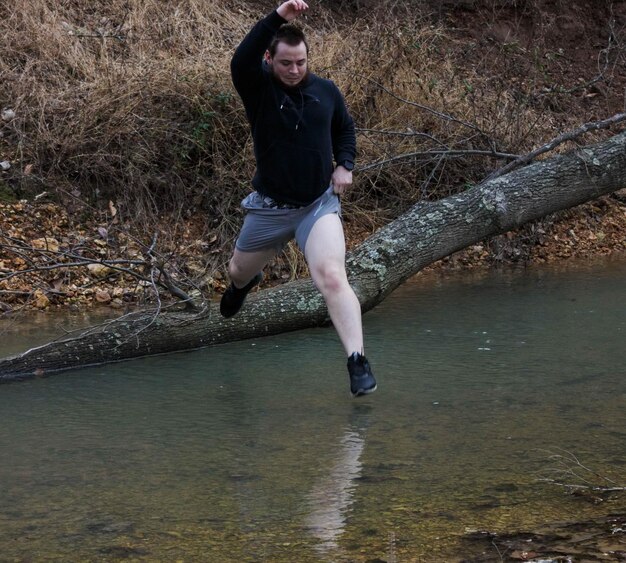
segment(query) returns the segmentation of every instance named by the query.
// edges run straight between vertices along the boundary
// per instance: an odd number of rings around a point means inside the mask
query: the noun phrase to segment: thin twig
[[[548,475],[554,475],[554,477],[547,476],[539,479],[539,481],[545,482],[572,490],[588,490],[602,492],[615,492],[626,491],[626,487],[584,465],[573,453],[563,449],[556,448],[563,452],[558,454],[548,451],[549,455],[548,459],[557,464],[557,467],[548,468],[542,472]],[[609,484],[608,486],[599,484],[601,481]]]
[[[73,34],[74,37],[83,38],[112,38],[116,39],[121,42],[125,40],[125,37],[120,35],[106,34],[101,34],[98,33],[94,34]]]
[[[430,172],[428,177],[422,184],[420,188],[421,193],[423,198],[426,198],[426,189],[429,184],[434,177],[437,171],[445,159],[444,155],[442,154],[437,161]]]
[[[132,276],[144,281],[150,280],[132,270],[116,265],[123,263],[134,265],[146,265],[146,261],[120,260],[114,260],[110,261],[85,259],[85,260],[75,262],[57,263],[46,266],[37,266],[24,270],[15,271],[10,274],[0,277],[0,281],[8,281],[14,277],[37,272],[50,271],[58,269],[86,266],[92,264],[102,265],[114,270],[132,275]]]
[[[159,263],[158,267],[160,272],[163,277],[163,284],[172,294],[180,299],[184,303],[187,308],[197,310],[197,308],[192,299],[189,295],[176,285],[174,284],[172,279],[168,272]]]
[[[15,244],[0,244],[0,248],[8,250],[28,262],[31,267],[27,269],[5,273],[0,271],[0,281],[7,281],[13,278],[29,274],[68,268],[83,267],[93,264],[102,265],[118,272],[125,273],[139,280],[150,283],[158,294],[157,285],[169,291],[173,295],[183,301],[188,308],[194,308],[191,297],[180,288],[174,284],[171,276],[165,271],[163,259],[155,251],[157,240],[156,232],[147,251],[152,261],[125,259],[114,259],[110,260],[86,258],[69,251],[57,251],[47,248],[43,249],[31,247],[19,239],[0,235],[0,237],[10,241]],[[140,274],[137,271],[120,266],[123,264],[130,266],[149,266],[156,267],[163,276],[164,280],[149,278]],[[72,258],[73,262],[57,262],[46,265],[36,264],[25,252],[42,255],[46,260],[52,256],[62,258]]]
[[[366,165],[357,169],[360,172],[379,167],[395,162],[412,158],[428,156],[443,158],[449,157],[468,156],[489,156],[502,159],[518,159],[519,155],[504,153],[489,150],[457,149],[459,150],[452,149],[448,150],[438,150],[418,151],[395,156],[387,159]]]
[[[412,137],[419,137],[428,139],[439,145],[443,147],[448,148],[446,144],[435,137],[429,134],[421,132],[417,132],[412,130],[406,131],[384,130],[386,129],[379,130],[377,129],[361,128],[356,127],[355,130],[360,133],[369,133],[373,134],[393,136]]]

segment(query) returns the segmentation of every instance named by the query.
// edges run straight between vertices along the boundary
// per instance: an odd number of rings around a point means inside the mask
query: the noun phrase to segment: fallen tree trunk
[[[346,258],[349,277],[364,312],[370,310],[401,284],[428,264],[479,241],[510,230],[559,210],[570,208],[626,186],[626,133],[621,133],[601,143],[533,164],[434,203],[419,203],[366,240]],[[300,280],[250,295],[242,312],[232,319],[222,319],[214,303],[204,314],[168,313],[155,316],[149,313],[135,313],[79,336],[50,343],[0,361],[0,383],[81,367],[164,353],[194,349],[222,343],[324,325],[330,322],[324,301],[310,280]]]

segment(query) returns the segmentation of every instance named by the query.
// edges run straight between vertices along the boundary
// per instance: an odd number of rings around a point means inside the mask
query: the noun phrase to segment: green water
[[[413,280],[364,318],[368,354],[379,381],[379,392],[359,400],[349,399],[344,357],[332,329],[311,330],[193,352],[88,369],[0,387],[0,561],[388,561],[456,561],[468,556],[461,538],[472,530],[516,531],[551,522],[576,520],[626,510],[623,495],[595,505],[538,479],[550,465],[550,454],[571,452],[592,469],[622,483],[626,482],[626,260],[552,270],[537,270],[458,279]],[[18,339],[15,331],[5,333],[0,353],[14,352]],[[48,327],[41,319],[22,347],[41,339]]]

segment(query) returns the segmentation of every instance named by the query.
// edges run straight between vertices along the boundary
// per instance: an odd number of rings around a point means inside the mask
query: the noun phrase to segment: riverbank
[[[0,234],[11,237],[0,250],[0,274],[13,277],[0,284],[0,307],[9,334],[25,332],[11,317],[21,311],[42,324],[57,322],[67,310],[115,316],[133,308],[173,302],[171,294],[154,292],[151,266],[156,261],[207,299],[216,299],[226,286],[225,266],[240,219],[238,200],[251,175],[248,131],[225,67],[233,48],[254,19],[271,7],[269,2],[199,3],[193,18],[180,18],[175,4],[146,2],[99,7],[73,1],[50,9],[22,0],[11,7],[20,17],[5,17],[1,96],[16,116],[0,123],[0,162],[11,167],[0,172],[0,196],[13,200],[0,203]],[[389,12],[357,29],[374,2],[360,1],[363,11],[352,18],[334,2],[337,23],[320,35],[312,33],[316,69],[326,69],[346,93],[359,123],[390,135],[360,135],[360,165],[411,152],[449,146],[469,150],[495,147],[521,155],[578,125],[624,111],[624,5],[603,18],[597,1],[494,3],[494,10],[471,10],[471,0],[432,25],[399,17],[397,29]],[[234,438],[233,468],[217,491],[229,493],[216,507],[231,506],[233,483],[244,486],[247,499],[256,481],[263,485],[263,501],[268,498],[266,484],[254,470],[269,433],[295,417],[288,411],[267,426],[263,442],[240,440],[243,420],[256,420],[259,402],[272,406],[264,416],[295,404],[290,396],[278,402],[275,391],[291,387],[268,377],[244,377],[232,368],[233,355],[216,353],[174,378],[168,373],[154,386],[154,363],[144,377],[132,366],[124,376],[67,379],[67,393],[40,384],[34,392],[52,395],[33,410],[33,389],[6,395],[7,442],[17,448],[13,459],[46,450],[46,472],[9,472],[20,481],[11,488],[22,513],[39,519],[11,518],[10,541],[24,542],[24,554],[53,552],[57,538],[71,538],[62,547],[75,558],[133,554],[131,545],[156,547],[169,541],[167,558],[198,537],[199,550],[206,550],[208,533],[223,527],[227,555],[246,545],[228,523],[239,523],[250,507],[207,524],[205,500],[216,474],[205,484],[207,458],[196,475],[192,459],[181,458],[179,429],[196,413],[195,429],[230,422],[235,400],[242,400],[234,429],[220,428],[209,435]],[[451,425],[478,430],[476,458],[499,471],[501,489],[488,489],[475,503],[481,514],[498,509],[499,497],[514,497],[505,461],[518,465],[519,445],[494,462],[494,449],[512,443],[500,429],[510,422],[515,432],[526,432],[537,418],[529,393],[541,403],[552,369],[528,382],[521,378],[485,388],[473,404],[464,392],[453,407],[421,396],[399,408],[413,391],[451,390],[462,378],[454,377],[444,385],[430,372],[398,386],[405,371],[384,375],[389,383],[372,414],[387,413],[372,429],[362,489],[374,486],[369,513],[395,519],[386,537],[387,523],[363,528],[379,549],[406,548],[406,529],[450,519],[437,497],[433,512],[419,512],[432,487],[405,506],[395,502],[398,483],[406,483],[410,494],[440,468],[460,466],[463,473],[440,488],[460,500],[459,488],[473,464],[459,464],[459,456],[472,451],[472,442],[459,441],[449,460],[432,454],[460,436]],[[610,255],[626,257],[626,194],[623,190],[464,249],[425,268],[424,276],[464,275],[501,267],[531,267]],[[345,206],[346,234],[351,249],[417,198],[436,199],[481,179],[497,162],[432,158],[363,173]],[[595,496],[575,502],[604,503],[608,517],[525,529],[467,531],[465,554],[476,553],[474,561],[521,560],[623,560],[624,511]],[[535,446],[545,434],[597,438],[607,401],[616,389],[583,373],[570,378],[546,402],[548,412],[569,416],[561,426],[546,423],[529,443]],[[301,467],[303,452],[283,448],[285,443],[301,445],[316,435],[316,455],[337,438],[318,438],[347,424],[331,397],[298,402],[297,418],[306,435],[288,441],[278,432],[270,461],[289,452]],[[156,521],[123,524],[138,514],[120,516],[121,528],[94,518],[166,494],[166,480],[181,486],[157,508],[176,506],[200,485],[198,516],[170,519],[152,536]],[[53,449],[64,414],[80,426],[101,410],[121,428],[140,428],[110,445],[110,426],[92,434],[79,428],[66,434],[74,440]],[[489,146],[463,129],[450,136],[450,122],[418,112],[374,86],[370,78],[398,96],[470,122],[489,135]],[[268,268],[264,288],[308,275],[297,252],[291,247]],[[65,500],[102,486],[102,494],[91,494],[101,504],[77,503],[69,520],[41,493],[53,480]],[[302,471],[280,476],[289,461],[275,466],[282,486]],[[184,452],[220,451],[203,440]],[[415,131],[438,138],[432,146],[406,134]],[[586,403],[572,407],[568,391],[571,384]],[[97,455],[92,461],[68,460],[68,452]],[[159,410],[131,401],[162,392],[145,404],[169,406]],[[560,517],[539,509],[534,513],[549,523]],[[594,446],[592,458],[605,460],[607,448]],[[111,534],[131,532],[136,525],[137,533],[116,543]],[[165,478],[160,468],[191,468]],[[389,440],[389,428],[406,430],[406,436]],[[388,443],[392,450],[372,456],[372,449]],[[331,16],[318,12],[310,30]],[[97,556],[76,544],[84,537]],[[175,417],[172,396],[185,407]],[[116,262],[120,270],[100,265],[101,260]],[[223,375],[224,387],[206,388]],[[125,420],[134,413],[147,413],[148,418]],[[411,417],[389,424],[402,411]],[[385,412],[385,397],[397,398]],[[258,522],[249,521],[246,529],[258,530]],[[301,527],[288,541],[300,541]],[[617,463],[624,447],[614,446]],[[24,411],[41,418],[25,421]],[[408,463],[392,463],[405,454]],[[322,389],[335,389],[331,378]],[[146,484],[145,474],[159,481]],[[286,366],[295,355],[284,355]]]
[[[429,268],[442,271],[464,269],[485,268],[510,265],[530,266],[574,259],[591,259],[603,256],[626,253],[626,189],[615,194],[598,199],[532,223],[518,230],[507,233],[466,249],[444,259]]]
[[[91,7],[73,0],[54,10],[36,0],[19,0],[0,21],[6,56],[0,64],[8,79],[1,83],[0,150],[0,236],[0,270],[0,311],[111,308],[118,310],[173,301],[171,289],[174,285],[193,298],[216,299],[227,286],[226,267],[242,218],[239,202],[248,191],[254,165],[245,113],[231,83],[228,63],[237,44],[253,22],[275,6],[266,0],[222,4],[213,0],[198,4],[190,20],[181,19],[175,6],[152,1],[130,6]],[[358,171],[350,193],[342,201],[349,250],[418,201],[435,201],[476,185],[514,155],[524,155],[565,132],[624,111],[626,6],[579,0],[567,4],[546,0],[527,3],[473,0],[397,4],[364,0],[359,2],[319,3],[302,22],[311,41],[311,68],[338,83],[358,127]],[[444,273],[587,258],[626,252],[625,190],[543,219],[513,232],[473,245],[425,269]],[[292,245],[266,269],[265,287],[309,275],[301,255]],[[588,133],[545,156],[596,141],[616,131]]]
[[[140,243],[142,234],[111,225],[109,216],[73,214],[54,202],[24,202],[0,204],[0,229],[25,249],[30,249],[30,260],[21,252],[4,252],[0,260],[0,270],[5,274],[24,272],[1,283],[0,307],[5,314],[22,309],[50,312],[63,309],[84,310],[95,308],[111,308],[117,310],[155,303],[156,298],[149,283],[137,279],[131,272],[142,273],[146,266],[133,266],[126,261],[145,261],[147,248]],[[602,256],[626,254],[626,190],[616,193],[540,220],[517,230],[471,246],[427,267],[423,273],[446,274],[508,266],[531,266],[573,259],[582,260]],[[229,248],[211,248],[212,241],[203,232],[204,216],[195,216],[181,222],[176,247],[162,248],[161,253],[164,257],[176,255],[176,268],[199,272],[207,252],[219,253],[221,263],[225,264],[230,252]],[[289,247],[286,252],[268,266],[264,287],[280,284],[295,277],[307,275],[305,271],[293,272],[293,264],[298,262],[295,248]],[[226,277],[224,267],[203,277],[205,285],[200,289],[206,298],[216,297],[225,289]],[[370,234],[357,229],[347,216],[346,231],[349,249],[356,246]],[[118,262],[123,271],[97,265],[101,260],[111,263]],[[174,301],[174,297],[161,294],[160,299],[165,303]],[[78,267],[79,258],[93,262]]]

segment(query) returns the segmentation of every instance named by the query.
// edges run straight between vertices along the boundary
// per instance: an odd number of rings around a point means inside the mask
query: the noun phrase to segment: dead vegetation
[[[9,239],[9,225],[24,246],[51,234],[42,228],[25,236],[19,235],[18,217],[40,205],[59,206],[67,232],[59,240],[63,261],[80,245],[91,244],[100,253],[104,241],[107,259],[133,259],[129,247],[146,256],[151,248],[177,287],[209,294],[223,285],[223,269],[240,223],[239,201],[247,192],[254,167],[250,138],[242,107],[230,83],[229,64],[231,52],[255,20],[273,7],[273,3],[239,1],[226,5],[218,0],[161,2],[154,0],[79,3],[74,1],[20,0],[0,6],[0,33],[3,55],[0,61],[0,103],[6,112],[0,125],[0,159],[10,167],[0,173],[0,197],[7,202],[1,232],[3,273],[22,268]],[[359,128],[359,174],[344,207],[349,242],[353,245],[420,199],[435,200],[470,187],[492,172],[564,131],[594,119],[603,119],[623,109],[624,63],[624,16],[612,2],[590,13],[589,2],[580,0],[565,8],[558,1],[508,2],[462,2],[400,3],[390,1],[323,3],[302,22],[310,38],[313,70],[333,79],[344,93]],[[3,282],[3,300],[11,305],[34,299],[34,290],[60,303],[72,288],[55,274],[74,279],[61,268],[53,275],[34,271],[18,289],[15,276]],[[273,265],[271,280],[302,276],[306,268],[292,247]],[[146,265],[134,272],[118,273],[125,291],[141,281]],[[86,276],[75,290],[103,282]],[[556,34],[565,24],[570,25],[574,39]]]

